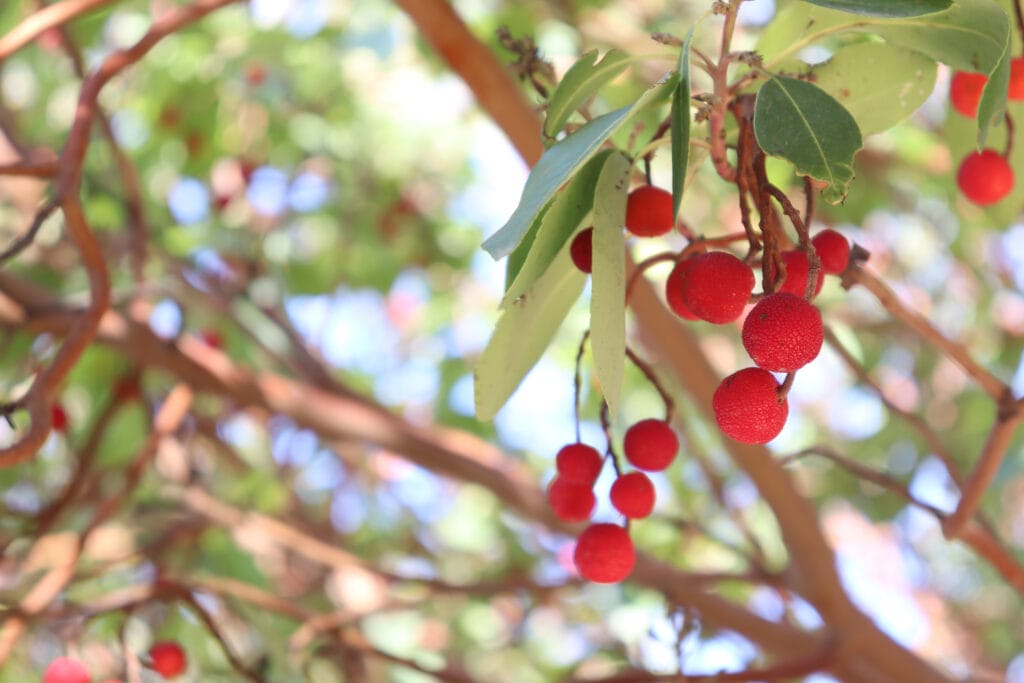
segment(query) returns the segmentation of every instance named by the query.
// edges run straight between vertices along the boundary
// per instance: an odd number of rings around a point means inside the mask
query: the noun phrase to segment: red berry
[[[674,219],[671,193],[652,185],[646,185],[633,190],[627,198],[626,217],[625,221],[627,229],[636,236],[645,237],[651,237],[663,235],[671,231],[675,223]]]
[[[1018,57],[1011,60],[1010,69],[1010,77],[1008,91],[1008,99],[1017,101],[1024,100],[1024,57]]]
[[[799,297],[784,292],[772,294],[759,301],[750,312],[743,324],[742,335],[743,345],[757,366],[766,370],[778,372],[792,372],[802,367],[817,357],[823,342],[823,327],[820,313],[816,307]]]
[[[555,516],[566,522],[575,522],[586,521],[590,516],[596,504],[596,499],[590,485],[569,481],[559,476],[554,479],[549,486],[547,494],[549,503]]]
[[[850,244],[842,234],[832,229],[827,229],[818,233],[811,241],[821,261],[822,270],[828,274],[839,274],[845,271],[849,260]]]
[[[781,257],[786,268],[786,279],[778,286],[778,291],[792,294],[801,298],[805,296],[809,267],[809,263],[806,254],[799,250],[788,250],[781,253]],[[819,268],[814,295],[815,296],[820,292],[824,278],[824,268]]]
[[[84,664],[76,659],[69,657],[58,657],[50,662],[43,673],[42,683],[90,683],[91,679],[90,675]]]
[[[639,469],[650,471],[661,471],[667,468],[675,457],[679,448],[678,438],[667,422],[655,419],[647,419],[636,423],[627,430],[624,437],[624,451],[627,459],[631,464]]]
[[[585,273],[590,273],[592,269],[592,242],[593,228],[586,228],[575,236],[570,245],[570,255],[573,262],[578,269]]]
[[[750,267],[737,257],[727,252],[716,251],[698,255],[688,259],[689,264],[682,273],[682,300],[689,310],[702,319],[717,324],[722,324],[734,321],[741,315],[755,284],[754,274]]]
[[[68,418],[66,412],[60,403],[54,403],[51,408],[51,420],[53,430],[60,432],[66,432],[68,425]]]
[[[179,644],[173,641],[162,641],[153,645],[148,652],[151,662],[150,667],[166,678],[173,678],[184,672],[187,666],[186,657],[184,651]]]
[[[788,415],[788,402],[784,399],[780,401],[778,393],[779,384],[769,372],[760,368],[745,368],[725,378],[714,393],[712,404],[716,420],[722,432],[739,442],[752,444],[767,443],[780,433]]]
[[[962,161],[957,174],[957,184],[967,199],[980,206],[987,206],[998,202],[1007,196],[1013,188],[1015,181],[1013,170],[1005,158],[993,149],[985,149],[979,152],[972,152]]]
[[[974,118],[977,113],[977,108],[987,81],[987,75],[980,73],[959,71],[953,74],[950,85],[950,97],[953,107],[962,115],[969,118]]]
[[[610,499],[614,507],[627,518],[636,519],[647,517],[653,509],[655,501],[655,487],[646,474],[639,472],[631,472],[618,477],[610,489]]]
[[[590,446],[582,443],[574,443],[562,447],[556,456],[556,466],[559,476],[567,481],[584,484],[590,486],[596,481],[603,467],[603,459],[597,450]]]
[[[201,331],[201,338],[206,345],[214,349],[221,349],[223,346],[223,337],[217,330],[211,329]]]
[[[574,553],[574,561],[578,571],[583,578],[596,583],[614,583],[624,580],[631,572],[635,563],[635,550],[627,531],[618,525],[606,523],[597,523],[585,529],[578,539]]]
[[[672,270],[666,280],[665,287],[665,292],[666,300],[671,310],[680,317],[687,320],[699,320],[699,318],[690,311],[683,299],[682,287],[684,272],[691,259],[686,259],[677,263]]]

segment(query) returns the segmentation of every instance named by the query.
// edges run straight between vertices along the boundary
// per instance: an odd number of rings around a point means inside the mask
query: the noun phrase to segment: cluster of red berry
[[[626,459],[636,470],[619,474],[611,487],[609,496],[613,507],[628,520],[645,518],[652,512],[655,502],[655,487],[645,472],[661,472],[669,466],[679,451],[679,441],[669,424],[661,419],[646,419],[632,425],[625,433],[623,447]],[[604,459],[595,448],[582,443],[573,443],[563,447],[556,456],[557,474],[548,489],[548,501],[555,515],[565,522],[588,521],[597,503],[593,488],[604,466]],[[578,571],[585,579],[600,583],[620,582],[629,575],[635,562],[635,552],[627,528],[611,523],[594,523],[582,532],[576,543],[574,559]]]
[[[990,148],[968,154],[962,161],[957,172],[957,185],[966,198],[981,206],[991,205],[1004,199],[1011,191],[1015,183],[1014,172],[1006,157],[1010,150],[1002,154]],[[950,99],[954,109],[966,118],[975,118],[987,79],[986,74],[960,71],[953,74],[950,85]],[[1007,98],[1012,101],[1024,101],[1024,56],[1011,60]]]
[[[145,663],[152,669],[167,679],[176,677],[183,673],[187,667],[187,661],[184,651],[179,644],[173,641],[162,641],[154,644],[149,650]],[[42,683],[91,683],[91,677],[85,665],[80,661],[71,657],[58,657],[50,662],[43,674]],[[105,683],[121,683],[116,680],[110,680]]]

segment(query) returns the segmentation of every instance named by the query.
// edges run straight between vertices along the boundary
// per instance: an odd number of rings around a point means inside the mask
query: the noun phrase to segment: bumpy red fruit
[[[627,518],[638,519],[646,517],[652,512],[655,501],[655,488],[650,479],[643,472],[631,472],[619,476],[613,484],[610,490],[610,500],[614,507]]]
[[[586,228],[575,236],[570,244],[570,255],[573,262],[578,269],[586,274],[592,272],[592,244],[593,228]]]
[[[1018,57],[1011,60],[1010,69],[1010,77],[1008,89],[1008,99],[1016,101],[1024,100],[1024,57]]]
[[[651,237],[663,235],[671,231],[674,225],[674,220],[671,193],[652,185],[647,185],[638,188],[630,193],[627,199],[626,216],[626,227],[632,234],[642,237]]]
[[[719,428],[727,435],[737,441],[752,444],[767,443],[780,433],[788,415],[788,402],[784,399],[780,402],[778,394],[779,384],[769,372],[760,368],[745,368],[724,379],[713,395],[713,408]]]
[[[562,447],[556,456],[556,468],[561,478],[573,482],[580,483],[590,486],[595,482],[599,475],[603,466],[603,459],[596,449],[583,443],[573,443]]]
[[[682,275],[682,299],[687,308],[703,320],[717,324],[723,324],[734,321],[741,315],[755,284],[754,274],[750,267],[737,257],[727,252],[715,251],[691,257]]]
[[[985,149],[979,152],[972,152],[962,161],[957,174],[957,184],[964,196],[977,205],[986,206],[999,202],[1007,196],[1013,188],[1015,181],[1013,170],[1005,158],[993,149]]]
[[[51,413],[52,428],[56,431],[61,432],[66,432],[68,425],[68,419],[65,409],[58,403],[52,404]]]
[[[811,240],[821,262],[822,270],[828,274],[838,274],[844,272],[849,260],[850,244],[842,234],[832,229],[827,229],[820,232]]]
[[[570,522],[586,521],[590,516],[596,504],[596,498],[590,485],[569,481],[558,475],[551,483],[547,491],[549,504],[554,514],[563,521]]]
[[[574,553],[574,561],[580,575],[587,580],[598,583],[614,583],[622,581],[629,576],[635,564],[635,549],[627,531],[619,526],[607,523],[598,523],[590,526],[579,536]]]
[[[90,675],[84,664],[76,659],[69,657],[58,657],[50,662],[43,674],[42,683],[90,683],[91,679]]]
[[[950,97],[953,107],[962,115],[969,118],[975,118],[983,90],[987,81],[986,74],[960,71],[953,74],[950,85]]]
[[[788,293],[775,293],[764,298],[751,310],[743,324],[742,335],[743,345],[756,365],[766,370],[777,372],[792,372],[802,367],[817,357],[823,342],[823,329],[821,315],[817,308],[803,299]]]
[[[779,287],[777,291],[785,292],[801,297],[805,296],[809,268],[809,264],[806,254],[799,250],[788,250],[781,253],[781,257],[786,267],[786,278]],[[814,293],[814,297],[820,292],[824,278],[824,268],[819,268]]]
[[[625,433],[623,448],[627,459],[633,466],[646,471],[661,471],[667,468],[675,457],[679,448],[678,438],[673,430],[665,421],[654,419],[646,419],[632,425]]]
[[[184,672],[187,666],[186,657],[184,651],[179,644],[173,641],[162,641],[153,645],[148,652],[151,662],[150,667],[166,678],[173,678]]]
[[[677,263],[666,279],[665,288],[665,292],[666,300],[671,310],[680,317],[687,320],[700,320],[687,306],[683,299],[682,292],[683,275],[691,259],[686,259]]]

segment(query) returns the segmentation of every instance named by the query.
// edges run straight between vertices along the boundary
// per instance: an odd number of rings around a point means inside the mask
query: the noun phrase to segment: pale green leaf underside
[[[631,161],[620,153],[614,153],[606,160],[595,188],[591,310],[591,341],[596,374],[604,397],[613,415],[617,412],[623,379],[625,352],[625,248],[623,230]]]
[[[902,17],[911,17],[939,12],[948,8],[953,0],[805,0],[811,4],[860,15],[895,18]]]
[[[788,78],[772,77],[758,91],[755,109],[754,127],[759,146],[769,155],[781,157],[793,164],[797,172],[828,183],[823,193],[825,200],[836,204],[844,198],[853,175],[852,158],[862,145],[862,137],[852,116],[833,98],[820,88],[807,82]]]
[[[814,69],[814,84],[826,91],[851,113],[863,136],[884,131],[900,122],[919,108],[933,91],[937,69],[934,61],[917,52],[879,42],[852,44],[839,49],[828,62]]]
[[[595,63],[597,59],[597,50],[588,51],[568,70],[554,91],[550,99],[545,121],[544,132],[546,136],[553,137],[561,130],[575,111],[604,85],[612,80],[624,71],[630,60],[629,55],[613,48],[607,52],[603,58]]]
[[[491,420],[501,408],[540,358],[583,289],[585,277],[572,263],[567,248],[561,251],[546,271],[520,299],[503,312],[488,343],[477,362],[474,372],[474,399],[476,415],[479,420]]]

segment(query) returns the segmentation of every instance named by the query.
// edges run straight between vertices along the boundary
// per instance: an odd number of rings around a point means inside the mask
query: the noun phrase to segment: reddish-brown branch
[[[13,162],[0,164],[0,176],[14,176],[33,177],[43,179],[53,178],[58,172],[58,166],[56,161],[33,161],[27,160],[25,161]]]

